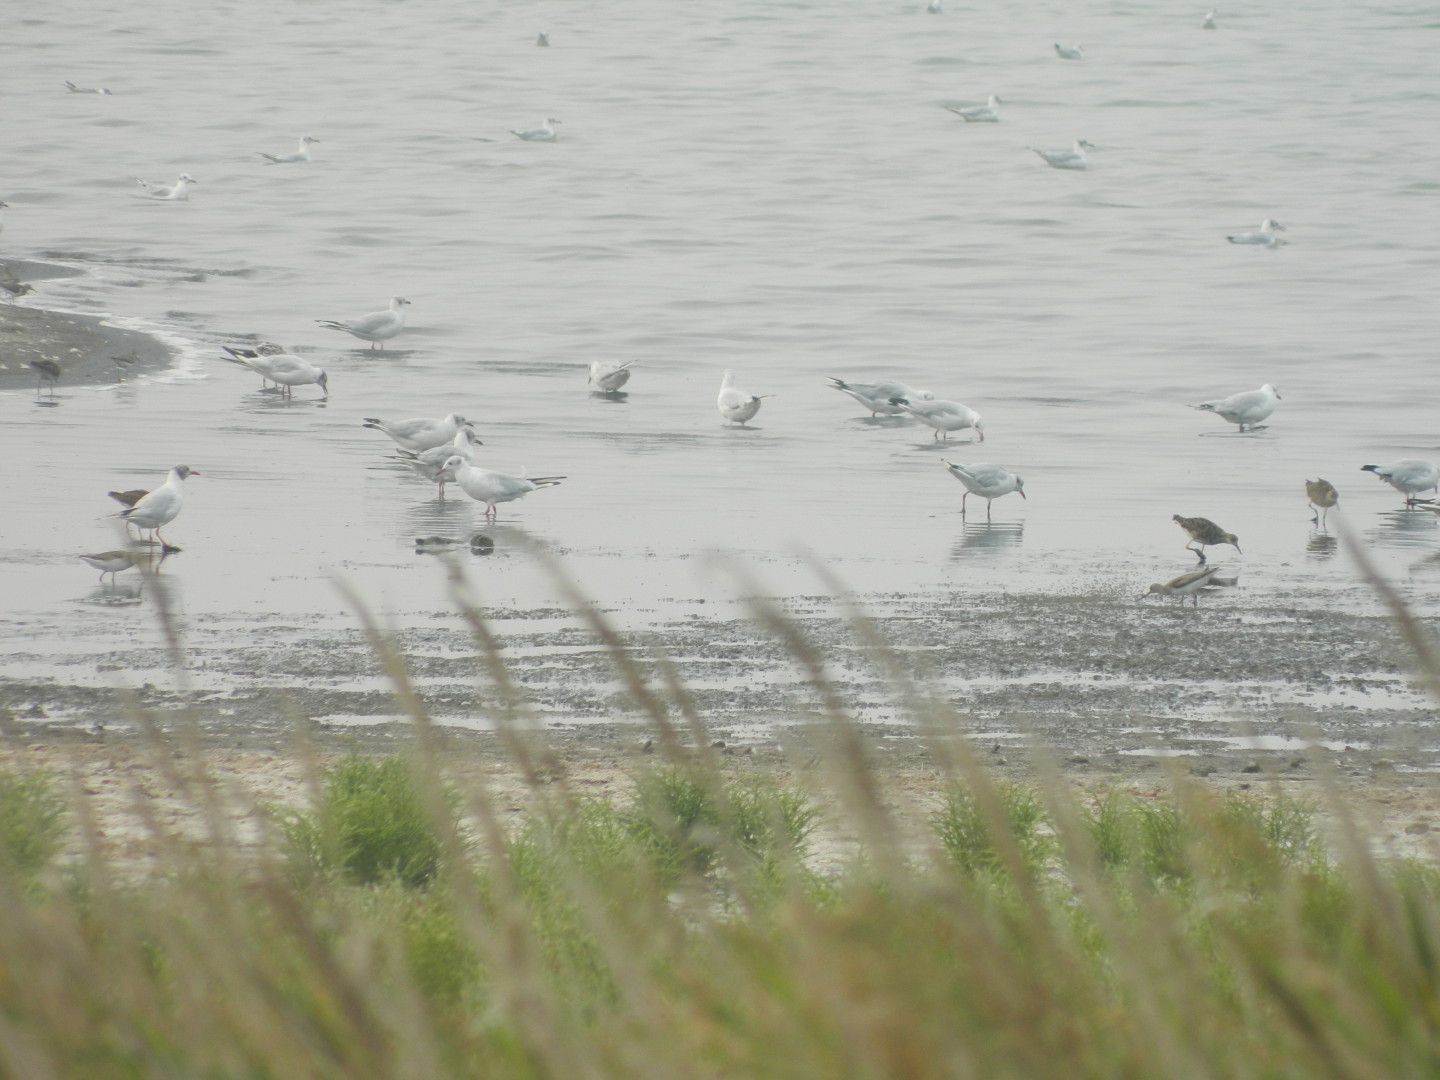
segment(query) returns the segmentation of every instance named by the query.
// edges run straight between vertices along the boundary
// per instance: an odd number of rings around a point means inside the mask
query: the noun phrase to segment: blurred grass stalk
[[[812,642],[772,601],[753,600],[754,617],[783,642],[818,694],[817,766],[806,784],[742,769],[715,751],[696,703],[664,657],[638,656],[545,552],[538,553],[575,610],[607,648],[658,749],[627,794],[594,798],[570,783],[504,662],[500,641],[457,561],[448,561],[449,583],[494,691],[499,732],[534,800],[516,815],[479,780],[460,785],[447,774],[447,749],[395,647],[354,594],[346,592],[419,735],[414,753],[322,768],[296,725],[313,792],[307,809],[268,812],[258,855],[239,857],[229,792],[206,774],[196,724],[166,735],[132,703],[156,768],[194,803],[207,832],[201,843],[163,824],[143,797],[135,805],[160,854],[147,868],[116,864],[82,795],[71,800],[78,838],[61,860],[59,779],[0,769],[0,1078],[601,1078],[834,1077],[1115,1078],[1433,1078],[1440,1074],[1440,875],[1431,864],[1378,862],[1329,773],[1320,807],[1282,794],[1222,797],[1177,775],[1170,795],[1079,797],[1041,750],[1036,785],[994,781],[964,736],[961,716],[914,680],[874,626],[846,599],[857,635],[934,755],[943,790],[923,828],[895,814],[892,795]],[[859,841],[843,867],[818,871],[815,838],[820,824]],[[1372,574],[1426,664],[1438,663],[1423,630]],[[1322,842],[1320,814],[1345,826]]]

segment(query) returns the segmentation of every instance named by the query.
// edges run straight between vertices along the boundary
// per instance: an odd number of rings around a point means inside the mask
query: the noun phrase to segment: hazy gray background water
[[[487,600],[529,609],[554,594],[513,545],[517,527],[558,546],[583,587],[645,621],[732,593],[696,556],[717,546],[743,553],[778,594],[820,591],[796,552],[813,551],[861,590],[950,593],[961,633],[967,596],[1004,589],[1142,589],[1193,565],[1171,514],[1207,515],[1241,536],[1244,557],[1222,550],[1251,600],[1365,603],[1347,559],[1310,528],[1301,481],[1326,475],[1389,570],[1434,611],[1440,524],[1358,469],[1362,463],[1436,454],[1435,293],[1440,281],[1439,7],[1344,0],[1221,9],[1218,31],[1201,30],[1202,3],[971,4],[950,0],[939,17],[910,2],[545,2],[249,0],[245,4],[53,0],[0,13],[0,80],[6,130],[0,197],[11,204],[0,253],[81,266],[84,276],[42,283],[33,301],[167,334],[185,353],[173,373],[100,389],[63,387],[53,408],[26,392],[0,396],[5,489],[0,558],[7,637],[57,649],[78,630],[137,633],[147,616],[113,609],[76,553],[115,546],[108,489],[155,485],[177,461],[201,471],[167,536],[185,550],[162,570],[182,612],[211,627],[276,613],[345,621],[330,571],[401,614],[444,608],[436,566],[412,551],[415,535],[472,533],[482,509],[457,491],[442,504],[359,419],[462,413],[476,420],[493,467],[570,478],[502,511],[495,556],[469,560]],[[897,377],[983,412],[989,441],[936,449],[928,427],[865,418],[823,378]],[[215,355],[250,334],[287,343],[329,369],[332,397],[304,387],[283,403]],[[1010,496],[967,524],[941,459],[1002,462],[1025,476],[1029,502]],[[382,354],[314,324],[377,309],[396,293],[412,298],[411,329]],[[1184,405],[1272,382],[1285,398],[1267,429],[1249,436]],[[724,367],[767,401],[752,430],[722,428],[713,401]],[[590,396],[584,368],[595,357],[640,361],[623,403]],[[1079,136],[1100,145],[1088,173],[1048,169],[1026,146],[1063,147]],[[171,181],[183,170],[202,181],[187,204],[145,202],[131,178]],[[1288,225],[1291,245],[1273,252],[1224,242],[1269,214]],[[979,102],[992,90],[1004,99],[1002,123],[968,126],[940,105]],[[256,151],[288,152],[302,133],[321,139],[311,165],[266,167]],[[552,114],[565,121],[555,145],[521,143],[506,133]],[[1083,63],[1056,59],[1054,40],[1086,44]],[[113,88],[111,97],[67,94],[64,80]]]

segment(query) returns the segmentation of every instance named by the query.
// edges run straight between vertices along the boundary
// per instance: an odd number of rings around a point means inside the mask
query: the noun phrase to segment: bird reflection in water
[[[1005,549],[1018,547],[1022,544],[1024,527],[1023,522],[968,522],[963,523],[961,535],[951,548],[951,557],[956,559],[981,554],[993,554]]]
[[[1367,538],[1377,546],[1395,548],[1429,547],[1433,545],[1437,533],[1440,529],[1440,517],[1430,511],[1422,504],[1379,513],[1379,526],[1368,531]]]
[[[1318,560],[1331,558],[1336,552],[1338,548],[1338,539],[1321,528],[1320,530],[1312,530],[1307,545],[1306,552],[1307,558]]]

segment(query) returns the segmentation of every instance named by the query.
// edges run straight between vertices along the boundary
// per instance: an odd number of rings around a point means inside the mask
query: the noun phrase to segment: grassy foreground
[[[552,767],[544,745],[525,736],[523,696],[508,682],[494,635],[456,583],[483,659],[510,712],[499,718],[536,797],[517,815],[480,782],[449,779],[443,735],[430,727],[396,657],[374,638],[421,737],[405,756],[351,758],[315,774],[310,805],[263,815],[259,854],[241,857],[219,786],[180,742],[154,735],[154,759],[207,823],[207,844],[152,826],[162,857],[143,873],[108,860],[98,826],[57,776],[0,770],[0,1076],[17,1080],[76,1078],[717,1078],[1379,1078],[1440,1077],[1440,876],[1431,866],[1377,863],[1354,830],[1335,787],[1317,807],[1272,794],[1219,796],[1180,780],[1168,797],[1079,796],[1055,773],[1030,786],[991,780],[943,707],[899,685],[945,773],[943,792],[919,836],[896,818],[864,744],[835,701],[814,735],[824,747],[805,786],[728,771],[678,685],[653,686],[635,659],[616,649],[617,670],[654,725],[656,753],[627,794],[590,798]],[[862,842],[847,866],[820,874],[811,855],[822,809]],[[825,698],[823,665],[794,630],[761,608]],[[609,628],[581,605],[602,639]]]

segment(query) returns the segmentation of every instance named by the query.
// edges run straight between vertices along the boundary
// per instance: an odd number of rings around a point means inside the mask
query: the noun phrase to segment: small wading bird
[[[758,413],[763,399],[774,395],[749,395],[734,386],[734,373],[727,369],[723,374],[721,387],[717,399],[717,409],[727,422],[739,424],[743,426]]]
[[[174,185],[164,185],[148,181],[137,177],[135,182],[153,199],[167,201],[184,201],[188,200],[189,187],[200,183],[188,173],[181,173]]]
[[[1229,235],[1226,238],[1229,243],[1240,245],[1248,245],[1265,246],[1273,248],[1281,245],[1286,242],[1276,233],[1286,231],[1284,226],[1273,218],[1266,217],[1261,223],[1258,231],[1253,231]]]
[[[562,123],[558,118],[548,117],[543,122],[539,128],[523,130],[509,129],[511,134],[525,141],[555,142],[559,137],[552,125]]]
[[[66,79],[64,83],[70,93],[108,96],[112,94],[111,89],[100,87],[82,87]]]
[[[987,521],[990,520],[992,500],[1013,492],[1025,499],[1024,483],[1021,477],[1000,465],[988,463],[955,464],[942,460],[941,465],[968,489],[962,497],[962,516],[966,513],[966,501],[972,492],[987,501]]]
[[[150,493],[144,489],[132,489],[125,491],[108,491],[107,495],[118,502],[127,507],[132,507],[141,499]]]
[[[485,517],[494,517],[498,515],[497,507],[499,503],[512,501],[540,488],[557,485],[566,478],[562,476],[544,477],[532,479],[521,478],[474,466],[455,454],[445,463],[444,468],[470,497],[486,504]]]
[[[1163,584],[1152,584],[1147,592],[1141,596],[1142,600],[1149,595],[1180,596],[1182,603],[1185,596],[1193,596],[1195,607],[1198,607],[1198,597],[1201,592],[1214,587],[1228,587],[1236,585],[1238,581],[1237,577],[1222,578],[1218,576],[1219,566],[1208,566],[1202,569],[1180,575]]]
[[[258,152],[260,156],[267,159],[267,164],[301,163],[311,161],[310,145],[320,143],[319,139],[306,135],[299,138],[297,151],[289,154],[274,155],[263,152]]]
[[[105,575],[110,575],[113,583],[115,574],[134,567],[139,563],[140,557],[128,550],[113,550],[105,552],[92,554],[79,554],[79,558],[101,572],[99,580],[103,583]]]
[[[130,508],[119,513],[130,524],[153,533],[151,543],[158,539],[164,552],[179,552],[178,548],[172,547],[163,537],[159,530],[178,515],[183,505],[183,482],[187,476],[202,475],[183,464],[171,468],[165,483],[140,499]]]
[[[124,354],[114,355],[108,357],[116,367],[117,381],[123,381],[135,365],[139,362],[140,358],[137,351],[133,350]]]
[[[1098,149],[1094,145],[1083,139],[1077,139],[1069,150],[1047,150],[1031,147],[1047,164],[1056,169],[1075,170],[1084,170],[1088,168],[1086,150]]]
[[[51,360],[45,359],[31,361],[27,364],[38,373],[37,392],[48,382],[51,393],[53,393],[57,385],[62,370],[59,364]]]
[[[1083,46],[1079,43],[1072,46],[1066,46],[1059,43],[1054,43],[1054,48],[1058,56],[1063,59],[1072,60],[1082,60],[1084,56]]]
[[[1259,422],[1269,417],[1275,410],[1281,397],[1272,385],[1266,384],[1257,390],[1238,393],[1223,399],[1190,406],[1198,410],[1212,412],[1231,423],[1237,424],[1242,432],[1248,429],[1254,429]]]
[[[633,360],[623,362],[596,360],[589,365],[589,381],[600,393],[611,394],[618,392],[629,380],[631,376],[630,368],[638,362]]]
[[[293,387],[303,385],[318,385],[324,396],[328,398],[328,376],[324,370],[295,355],[282,352],[262,355],[258,350],[239,349],[221,346],[228,355],[222,358],[238,365],[243,366],[280,385],[285,398],[293,396]]]
[[[944,106],[947,110],[959,116],[967,122],[999,122],[999,106],[1001,99],[991,92],[985,105],[965,107]]]
[[[424,477],[439,484],[439,496],[443,499],[446,481],[451,478],[444,470],[444,466],[453,457],[460,457],[471,464],[477,464],[477,448],[483,445],[474,432],[473,427],[461,427],[452,441],[420,452],[414,452],[397,447],[397,454],[409,465]]]
[[[834,377],[828,377],[830,387],[846,394],[871,412],[872,418],[877,415],[895,416],[906,415],[905,405],[894,404],[895,399],[902,399],[907,403],[914,401],[930,401],[934,399],[933,393],[927,390],[919,390],[897,381],[889,380],[879,380],[867,383],[848,382]]]
[[[913,401],[906,398],[893,398],[891,404],[900,407],[905,414],[911,416],[934,429],[934,439],[949,438],[949,432],[970,428],[976,430],[980,443],[985,440],[983,419],[978,413],[959,402],[945,400]]]
[[[1363,465],[1361,471],[1369,471],[1405,495],[1405,506],[1414,506],[1417,500],[1413,497],[1420,492],[1437,488],[1440,483],[1440,470],[1434,463],[1421,459],[1401,459],[1385,465]]]
[[[1316,509],[1312,519],[1312,523],[1321,524],[1324,516],[1328,513],[1328,509],[1335,506],[1338,501],[1338,492],[1329,481],[1322,479],[1304,481],[1309,504]]]
[[[397,296],[391,298],[387,310],[372,312],[349,321],[317,320],[318,324],[326,328],[346,332],[359,339],[370,342],[372,349],[381,348],[381,344],[397,336],[405,326],[405,307],[412,303],[405,297]]]
[[[386,434],[402,449],[417,453],[451,442],[462,428],[473,428],[473,424],[457,412],[442,418],[414,418],[392,421],[379,418],[363,418],[363,426],[381,431]]]
[[[11,303],[18,298],[34,291],[33,287],[28,283],[22,282],[9,265],[0,265],[0,286],[8,295]],[[0,202],[0,211],[9,204]],[[3,221],[0,221],[0,231],[3,231]]]
[[[1208,546],[1227,544],[1233,546],[1239,554],[1238,539],[1234,534],[1225,531],[1208,519],[1197,517],[1186,517],[1176,514],[1172,519],[1192,537],[1185,547],[1196,554],[1199,562],[1203,564],[1207,562],[1203,549]],[[1192,548],[1192,544],[1199,545]]]

